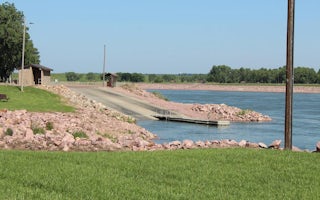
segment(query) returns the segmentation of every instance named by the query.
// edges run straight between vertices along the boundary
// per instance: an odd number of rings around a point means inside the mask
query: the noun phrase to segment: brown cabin
[[[37,64],[32,64],[24,66],[23,73],[21,68],[22,67],[18,68],[19,72],[19,84],[21,83],[21,79],[23,79],[23,85],[27,86],[36,85],[45,85],[50,83],[51,79],[51,71],[53,71],[53,69]]]
[[[107,86],[110,87],[114,87],[116,86],[117,78],[118,76],[115,74],[111,73],[107,73],[105,77],[106,77],[107,82]]]

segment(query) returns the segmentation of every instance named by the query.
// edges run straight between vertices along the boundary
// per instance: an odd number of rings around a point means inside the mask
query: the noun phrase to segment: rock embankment
[[[222,140],[201,141],[199,141],[195,142],[191,140],[177,141],[175,141],[168,143],[163,144],[162,147],[165,149],[173,150],[180,149],[186,149],[207,148],[237,148],[235,147],[242,148],[254,148],[259,149],[257,148],[266,149],[281,149],[280,144],[281,146],[281,140],[277,140],[273,141],[268,147],[266,144],[259,142],[260,143],[255,143],[244,140],[242,140],[238,142],[234,140],[224,139]]]
[[[131,117],[115,111],[110,110],[103,105],[94,101],[88,99],[84,96],[73,92],[64,86],[48,86],[42,89],[47,89],[64,97],[66,101],[72,104],[76,108],[76,112],[66,113],[56,112],[50,113],[29,112],[25,110],[18,110],[14,111],[4,110],[0,111],[0,148],[9,149],[51,150],[62,150],[67,151],[71,150],[78,151],[100,151],[123,150],[132,149],[132,146],[143,144],[152,144],[152,139],[156,136],[143,128],[135,124],[135,119]]]
[[[249,122],[270,121],[272,121],[270,117],[254,111],[250,110],[244,110],[236,107],[230,106],[223,104],[194,104],[191,109],[196,112],[205,116],[210,120],[225,120],[237,122],[242,122],[240,121]]]

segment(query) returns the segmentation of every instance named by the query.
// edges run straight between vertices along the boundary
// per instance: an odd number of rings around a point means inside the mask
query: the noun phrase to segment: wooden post
[[[24,75],[23,77],[24,73],[23,75],[24,71],[24,64],[25,48],[25,39],[26,25],[26,21],[24,17],[23,20],[23,34],[22,49],[21,67],[21,73],[19,78],[20,78],[19,80],[22,93],[24,90]]]
[[[293,63],[294,59],[294,13],[295,1],[293,0],[288,0],[288,9],[287,30],[287,45],[286,66],[286,92],[285,125],[285,149],[290,150],[292,149],[292,123],[293,93],[294,75],[293,77],[294,71],[294,67]]]
[[[105,87],[105,74],[106,60],[106,45],[104,45],[104,54],[103,69],[103,87]]]

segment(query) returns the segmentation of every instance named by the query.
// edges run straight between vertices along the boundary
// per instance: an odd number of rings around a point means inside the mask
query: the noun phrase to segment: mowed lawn
[[[66,105],[66,103],[62,101],[60,96],[44,90],[32,87],[24,87],[24,92],[20,92],[20,87],[16,86],[0,86],[0,93],[8,96],[9,100],[6,102],[0,101],[0,109],[17,110],[21,109],[25,109],[29,111],[48,112],[70,112],[75,111],[73,107]]]
[[[320,154],[312,153],[298,153],[286,151],[270,150],[236,149],[203,149],[199,150],[166,151],[150,152],[71,152],[67,153],[61,152],[0,151],[0,199],[130,199],[246,199],[320,199]]]

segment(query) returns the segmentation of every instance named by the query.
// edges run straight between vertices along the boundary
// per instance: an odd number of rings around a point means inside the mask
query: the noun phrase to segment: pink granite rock
[[[181,146],[181,141],[173,141],[169,143],[170,146],[174,146],[179,147]]]
[[[219,144],[222,143],[218,140],[213,140],[212,139],[211,144]]]
[[[145,140],[140,137],[138,137],[135,139],[135,143],[136,142],[138,147],[143,147],[143,148],[150,145],[151,143]]]
[[[302,152],[304,151],[299,148],[295,146],[292,146],[292,151],[297,152]]]
[[[320,152],[320,140],[318,143],[317,141],[316,148],[316,152]]]
[[[69,146],[65,144],[66,145],[64,145],[62,150],[66,152],[70,150],[70,147]]]
[[[34,136],[33,130],[29,128],[27,128],[25,135],[25,139],[28,140],[32,140]]]
[[[268,148],[279,149],[280,148],[281,140],[276,140],[274,141],[270,144]]]
[[[241,147],[246,147],[247,143],[247,141],[246,140],[242,140],[237,144]]]
[[[250,142],[247,142],[246,147],[251,148],[259,148],[259,144]]]
[[[258,144],[260,148],[264,148],[267,149],[269,147],[267,145],[261,142],[258,143]]]
[[[183,148],[188,149],[190,149],[194,147],[194,142],[191,140],[184,140],[182,143]]]
[[[1,126],[0,129],[0,138],[3,138],[5,136],[4,131],[4,130]]]
[[[67,145],[71,144],[75,142],[74,136],[68,133],[66,133],[62,139],[61,143],[63,144],[61,145]]]
[[[234,140],[226,139],[222,140],[221,141],[221,147],[234,147],[239,146],[238,142]]]
[[[196,143],[195,141],[195,145],[200,148],[202,148],[206,147],[205,142],[201,141],[197,141]]]

